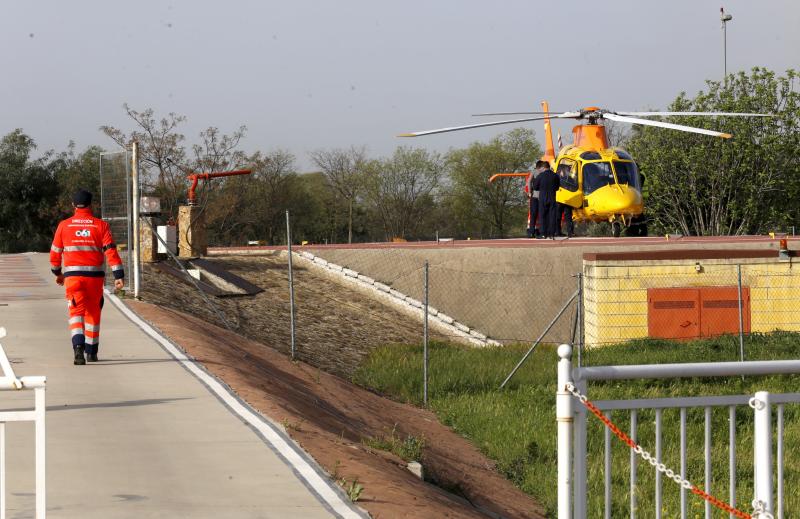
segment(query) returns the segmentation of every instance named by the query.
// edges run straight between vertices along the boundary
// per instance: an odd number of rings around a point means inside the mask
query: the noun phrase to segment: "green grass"
[[[366,438],[362,441],[365,445],[374,449],[387,451],[396,455],[406,461],[418,461],[422,459],[422,454],[424,447],[424,439],[418,438],[412,435],[407,435],[405,439],[401,438],[397,433],[395,427],[385,435],[378,437],[372,437]]]
[[[553,517],[556,505],[556,439],[555,402],[557,357],[553,346],[540,346],[502,392],[497,387],[521,357],[527,345],[477,349],[434,343],[430,349],[430,382],[429,405],[446,425],[470,440],[498,465],[499,470],[517,486],[537,499]],[[737,394],[751,394],[757,391],[798,392],[798,378],[793,376],[739,378],[638,381],[619,381],[590,384],[588,391],[591,400]],[[584,365],[639,364],[738,360],[738,341],[730,336],[715,339],[684,342],[645,340],[593,350],[584,355]],[[355,375],[355,382],[402,401],[422,405],[422,348],[418,346],[387,346],[374,351]],[[785,511],[800,510],[800,493],[794,491],[800,483],[800,414],[794,405],[785,408]],[[737,408],[737,503],[748,512],[753,490],[747,480],[752,478],[752,411],[746,407]],[[591,416],[588,429],[589,517],[602,517],[603,495],[603,426]],[[778,332],[770,335],[753,335],[746,339],[745,353],[747,360],[800,359],[800,334]],[[728,408],[713,411],[713,495],[728,500]],[[622,517],[629,513],[629,449],[613,439],[613,517]],[[688,478],[700,487],[704,484],[703,429],[703,409],[688,410]],[[679,410],[663,411],[663,459],[669,468],[679,469]],[[652,517],[654,480],[653,469],[640,463],[637,493],[641,517]],[[647,450],[654,451],[654,411],[639,411],[639,443]],[[664,517],[675,517],[679,511],[679,486],[663,477]],[[611,417],[624,431],[629,429],[629,413],[616,411]],[[703,502],[689,495],[690,516],[702,515]],[[720,512],[713,517],[728,517]]]

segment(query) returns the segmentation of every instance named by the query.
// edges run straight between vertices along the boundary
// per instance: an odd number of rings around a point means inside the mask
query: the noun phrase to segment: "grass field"
[[[553,517],[556,504],[556,437],[555,402],[557,357],[553,346],[541,346],[515,376],[503,392],[497,388],[528,346],[475,349],[435,343],[430,348],[430,406],[445,424],[475,443],[513,483],[540,501]],[[635,381],[590,384],[588,392],[591,399],[747,394],[762,390],[774,392],[796,392],[800,386],[797,376],[769,377]],[[738,360],[738,341],[730,336],[714,339],[680,343],[652,340],[632,342],[586,352],[584,365],[639,364]],[[387,346],[374,351],[355,375],[355,382],[399,400],[422,405],[422,350],[420,346]],[[785,408],[785,517],[800,517],[800,439],[800,415],[796,405]],[[747,512],[752,498],[752,410],[741,406],[737,410],[737,503]],[[591,416],[588,429],[589,517],[602,517],[603,495],[603,426]],[[746,338],[745,351],[747,360],[800,359],[800,334],[777,333]],[[712,494],[728,501],[728,409],[713,410],[713,471]],[[613,518],[629,515],[629,450],[620,441],[613,439]],[[688,478],[702,488],[704,482],[703,409],[688,410]],[[679,464],[679,410],[663,412],[663,462],[677,471]],[[653,517],[653,468],[639,463],[638,516]],[[639,443],[647,450],[654,451],[654,411],[639,411]],[[663,517],[679,516],[679,486],[663,478]],[[690,517],[701,517],[705,505],[697,498],[689,495]],[[630,429],[628,412],[616,412],[611,417],[624,430]],[[713,517],[728,517],[720,511]]]

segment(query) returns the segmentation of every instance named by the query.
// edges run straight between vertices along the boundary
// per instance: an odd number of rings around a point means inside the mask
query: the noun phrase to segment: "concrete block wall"
[[[770,258],[749,258],[745,259],[686,260],[584,261],[584,307],[585,339],[588,347],[648,337],[648,288],[713,287],[735,287],[738,283],[737,264],[742,266],[742,287],[749,287],[751,332],[800,331],[800,271],[789,263]]]

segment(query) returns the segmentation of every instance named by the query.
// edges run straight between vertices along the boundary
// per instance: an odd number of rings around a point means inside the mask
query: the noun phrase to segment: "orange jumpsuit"
[[[112,237],[109,225],[101,219],[93,216],[90,208],[76,208],[75,215],[60,222],[54,236],[50,253],[51,270],[57,276],[63,274],[69,313],[69,327],[72,337],[73,348],[84,344],[88,353],[97,353],[99,338],[105,272],[103,267],[104,253],[115,279],[124,279],[123,266]]]

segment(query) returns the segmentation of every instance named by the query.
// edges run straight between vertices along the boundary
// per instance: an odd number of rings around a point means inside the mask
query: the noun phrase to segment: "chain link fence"
[[[197,315],[333,373],[350,377],[373,348],[394,344],[422,344],[424,339],[423,309],[427,293],[429,340],[483,346],[576,343],[591,348],[643,339],[687,340],[723,336],[731,336],[731,360],[745,360],[745,344],[752,335],[781,331],[800,331],[800,276],[787,264],[774,258],[749,259],[737,265],[730,260],[601,264],[586,261],[581,272],[559,256],[558,248],[547,258],[538,247],[516,250],[458,245],[446,241],[435,243],[293,245],[292,288],[286,249],[253,247],[211,249],[208,261],[264,291],[243,297],[199,262],[164,256],[161,262],[143,265],[142,292],[143,299]],[[578,363],[583,349],[578,347]]]
[[[736,264],[725,262],[688,261],[670,264],[659,262],[631,265],[586,265],[585,270],[585,337],[588,348],[646,338],[685,340],[717,337],[729,335],[738,343],[739,360],[744,360],[744,344],[751,335],[783,331],[800,332],[800,275],[789,262],[781,262],[774,259],[760,259]]]
[[[130,288],[132,281],[131,271],[133,242],[132,217],[131,204],[132,200],[131,167],[130,153],[126,150],[116,152],[100,153],[100,184],[101,216],[109,225],[126,273],[126,288]],[[107,269],[105,282],[107,286],[113,286],[114,280],[109,268]]]

